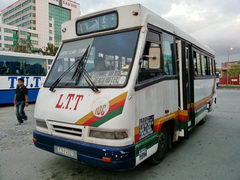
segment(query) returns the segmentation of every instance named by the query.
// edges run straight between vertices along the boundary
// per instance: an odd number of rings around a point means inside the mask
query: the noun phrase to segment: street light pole
[[[227,70],[227,85],[229,85],[229,79],[228,70],[228,66],[230,59],[230,52],[234,49],[231,47],[229,51],[228,49],[228,57]]]

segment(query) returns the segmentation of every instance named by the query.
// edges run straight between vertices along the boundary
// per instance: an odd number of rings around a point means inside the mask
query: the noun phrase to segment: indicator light
[[[102,161],[108,163],[110,163],[112,161],[111,158],[107,157],[102,157]]]

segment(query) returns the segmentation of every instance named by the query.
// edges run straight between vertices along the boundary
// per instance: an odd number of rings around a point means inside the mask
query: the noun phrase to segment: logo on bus
[[[94,115],[94,116],[98,117],[102,117],[106,115],[108,113],[109,109],[109,101],[105,98],[99,98],[101,99],[97,99],[93,104],[92,107],[92,111]]]
[[[59,98],[56,105],[55,104],[55,108],[60,109],[70,110],[74,110],[74,111],[78,110],[79,103],[83,100],[84,96],[79,94],[71,94],[63,95],[65,94],[60,94]]]
[[[23,77],[19,76],[18,77],[16,76],[9,76],[7,80],[8,80],[9,85],[9,89],[15,89],[17,86],[17,81],[19,78],[23,78],[25,82],[25,86],[28,88],[40,88],[42,84],[41,85],[43,78],[44,77],[38,77],[22,76]]]

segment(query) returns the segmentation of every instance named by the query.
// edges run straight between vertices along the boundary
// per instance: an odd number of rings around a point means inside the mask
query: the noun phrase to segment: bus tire
[[[163,126],[161,129],[160,133],[159,131],[159,139],[157,152],[150,157],[149,156],[148,163],[152,165],[156,165],[160,163],[164,158],[166,155],[169,148],[170,137],[171,137],[169,128],[166,127],[168,126]]]

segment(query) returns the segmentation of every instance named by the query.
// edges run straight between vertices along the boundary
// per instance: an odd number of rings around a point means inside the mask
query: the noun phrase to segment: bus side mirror
[[[150,48],[149,49],[149,55],[143,55],[143,59],[147,59],[148,61],[149,70],[150,69],[159,69],[160,67],[161,55],[160,57],[161,52],[160,54],[160,48],[158,47],[152,47]]]

